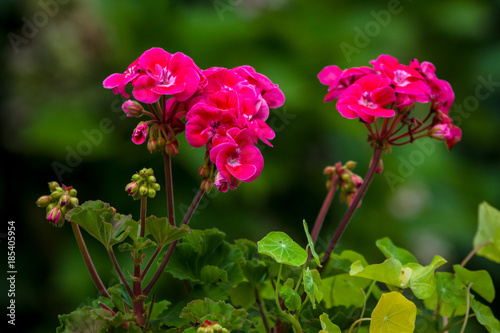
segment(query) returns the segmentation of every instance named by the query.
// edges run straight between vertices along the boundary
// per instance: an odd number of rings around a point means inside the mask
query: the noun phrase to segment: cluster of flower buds
[[[126,185],[125,190],[132,196],[135,201],[143,197],[155,198],[156,192],[160,190],[160,184],[156,183],[156,179],[154,175],[153,169],[149,168],[150,169],[144,168],[132,176],[132,182]]]
[[[222,327],[217,321],[213,322],[207,319],[200,326],[197,330],[197,333],[230,333],[227,329]]]
[[[359,189],[363,183],[363,179],[358,175],[352,172],[357,163],[349,160],[343,167],[339,161],[333,166],[329,166],[325,168],[324,173],[328,178],[327,183],[327,188],[330,189],[334,184],[339,187],[341,192],[340,197],[341,201],[345,202],[349,207],[353,199],[356,195]],[[338,178],[334,181],[334,177]]]
[[[49,183],[49,188],[52,194],[41,196],[36,203],[38,207],[46,207],[46,217],[53,226],[62,227],[65,221],[64,216],[71,209],[78,205],[77,192],[72,186],[67,187],[64,185],[60,186],[57,182],[54,181]]]

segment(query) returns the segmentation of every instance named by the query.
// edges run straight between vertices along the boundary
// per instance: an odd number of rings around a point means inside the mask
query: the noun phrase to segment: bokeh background
[[[123,70],[144,51],[157,45],[172,53],[180,51],[192,57],[200,68],[250,65],[279,85],[286,97],[286,104],[269,117],[276,134],[272,147],[262,149],[266,165],[259,179],[226,194],[213,191],[189,224],[194,228],[220,228],[230,240],[244,237],[257,241],[270,231],[283,230],[303,245],[302,219],[308,221],[311,228],[326,193],[323,168],[338,161],[357,160],[356,171],[364,177],[370,157],[365,128],[357,121],[341,118],[333,103],[322,103],[327,89],[316,78],[322,67],[335,64],[342,68],[366,65],[381,54],[391,54],[407,65],[413,58],[434,63],[438,77],[450,82],[463,111],[453,108],[452,115],[463,131],[463,140],[449,152],[441,141],[425,146],[415,144],[396,148],[384,157],[384,174],[376,176],[358,212],[343,237],[337,250],[356,249],[374,264],[383,260],[373,242],[388,235],[397,245],[411,250],[426,265],[436,253],[449,260],[444,270],[461,261],[471,249],[477,222],[477,207],[482,200],[500,208],[500,112],[500,2],[488,0],[400,1],[213,0],[191,1],[3,0],[0,4],[2,46],[0,94],[2,167],[0,204],[3,223],[0,232],[5,237],[7,221],[16,221],[16,306],[18,323],[23,322],[30,332],[53,332],[58,324],[57,314],[67,313],[91,301],[97,293],[89,277],[69,226],[57,230],[48,225],[43,211],[33,204],[39,196],[48,193],[47,181],[58,180],[77,189],[80,201],[99,199],[110,203],[121,212],[138,217],[139,204],[126,195],[124,188],[133,173],[144,167],[153,167],[162,183],[162,157],[150,154],[144,146],[136,146],[129,140],[137,120],[123,117],[120,106],[123,99],[101,87],[104,77]],[[204,158],[202,149],[192,149],[182,140],[179,155],[174,158],[175,203],[179,217],[190,203],[201,178],[196,173]],[[106,285],[117,282],[103,248],[87,236],[88,246]],[[320,250],[327,243],[346,207],[336,199],[329,213],[319,241]],[[471,269],[487,268],[500,288],[500,266],[476,256],[467,267]],[[149,213],[159,216],[167,215],[164,190],[149,205]],[[157,289],[175,301],[175,287],[165,275]],[[86,133],[102,132],[89,147]],[[2,308],[7,304],[6,290],[2,286]],[[500,316],[500,302],[492,304],[496,315]],[[1,238],[1,253],[6,253],[6,238]],[[6,256],[2,256],[2,271],[6,271]],[[53,165],[68,167],[57,172]],[[471,326],[471,333],[483,330]],[[102,131],[103,122],[111,125]]]

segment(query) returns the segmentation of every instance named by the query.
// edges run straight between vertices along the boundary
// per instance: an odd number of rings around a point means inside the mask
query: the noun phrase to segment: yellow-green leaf
[[[408,300],[398,292],[391,292],[382,295],[371,315],[371,320],[369,332],[372,333],[414,333],[417,308],[414,303]]]

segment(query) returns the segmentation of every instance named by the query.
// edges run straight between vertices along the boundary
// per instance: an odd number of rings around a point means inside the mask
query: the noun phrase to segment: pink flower
[[[381,55],[375,60],[370,61],[376,71],[381,72],[386,77],[390,79],[394,85],[396,93],[402,93],[414,96],[417,102],[425,103],[429,101],[430,89],[419,72],[409,66],[399,64],[399,61],[393,57],[388,55]]]
[[[273,84],[264,74],[257,73],[253,67],[245,65],[234,68],[231,71],[238,73],[242,77],[248,81],[249,83],[257,88],[262,97],[266,102],[269,108],[277,108],[281,107],[284,103],[285,99],[283,92],[279,89],[277,84]]]
[[[172,55],[160,48],[152,48],[142,54],[139,60],[139,65],[144,72],[134,83],[134,88],[133,93],[136,99],[142,102],[150,104],[156,102],[161,95],[171,95],[179,101],[184,101],[191,97],[198,89],[201,79],[201,71],[195,64],[191,58],[179,52]]]
[[[390,85],[390,81],[382,76],[374,74],[370,74],[360,78],[342,92],[337,102],[337,110],[345,117],[351,119],[359,117],[364,121],[369,123],[373,123],[375,117],[391,117],[395,115],[395,111],[391,109],[384,109],[385,106],[396,101],[395,93],[393,89]]]
[[[116,73],[109,76],[104,80],[103,84],[104,88],[110,89],[112,88],[114,93],[123,95],[125,98],[129,98],[131,96],[125,92],[125,86],[139,76],[140,70],[138,63],[139,59],[136,59],[127,69],[123,74]]]
[[[225,136],[227,130],[236,126],[236,120],[238,105],[238,97],[236,91],[222,91],[208,96],[207,101],[200,101],[191,108],[186,118],[188,121],[186,124],[186,138],[189,144],[194,147],[203,147],[211,138],[215,137],[214,141],[218,142],[220,136]]]
[[[147,124],[143,122],[142,122],[137,125],[137,126],[134,131],[132,136],[132,140],[135,144],[139,145],[145,142],[149,129]]]
[[[363,76],[369,74],[375,74],[375,72],[372,68],[366,67],[358,67],[346,69],[342,71],[339,67],[334,65],[325,67],[318,75],[318,77],[321,83],[329,86],[328,93],[325,98],[323,102],[329,102],[334,100],[349,86],[357,80]]]
[[[227,192],[229,189],[234,190],[237,188],[240,183],[240,182],[237,178],[233,177],[229,180],[229,181],[222,177],[220,173],[216,173],[214,184],[220,192]]]
[[[218,170],[221,175],[226,181],[231,182],[233,177],[246,182],[250,182],[257,178],[261,172],[264,164],[262,154],[256,146],[255,148],[251,135],[247,129],[233,128],[227,131],[227,141],[218,145],[213,147],[210,151],[210,160],[215,163]]]

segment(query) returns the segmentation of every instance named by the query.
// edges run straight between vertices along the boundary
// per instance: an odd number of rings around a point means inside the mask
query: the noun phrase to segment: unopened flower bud
[[[222,330],[222,326],[220,324],[216,324],[212,326],[212,327],[215,332],[221,331],[219,330]]]
[[[353,161],[348,161],[347,163],[346,161],[345,167],[346,169],[353,170],[355,167],[357,163]]]
[[[152,186],[152,188],[156,191],[160,191],[161,187],[158,183],[154,183]]]
[[[199,175],[203,177],[203,178],[207,178],[209,176],[210,172],[210,169],[206,164],[202,166],[199,169]]]
[[[158,136],[157,143],[157,147],[161,149],[164,148],[166,142],[164,138],[161,135],[159,138]]]
[[[48,183],[49,187],[49,188],[51,191],[51,192],[55,190],[56,188],[60,187],[58,183],[54,181]]]
[[[59,221],[61,218],[61,211],[59,207],[60,206],[55,206],[55,207],[51,209],[46,218],[50,222],[54,224],[57,224],[61,221]]]
[[[152,176],[154,173],[153,169],[152,168],[148,168],[146,171],[146,173],[148,176]]]
[[[77,206],[79,202],[79,201],[76,197],[72,197],[70,200],[70,206],[73,207]]]
[[[346,181],[347,182],[349,181],[351,177],[351,173],[349,172],[343,172],[341,175],[342,180]]]
[[[172,156],[177,155],[179,151],[178,150],[178,141],[173,141],[175,142],[170,142],[166,144],[164,149],[167,154]]]
[[[153,152],[157,149],[158,145],[157,144],[157,140],[153,138],[148,139],[147,148],[151,153]]]
[[[149,176],[148,179],[148,183],[150,184],[154,184],[156,182],[156,178],[153,176]]]
[[[127,116],[128,117],[139,117],[143,114],[144,110],[144,109],[140,103],[136,101],[128,100],[123,103],[122,108],[122,109]]]
[[[335,172],[335,168],[332,166],[327,166],[324,170],[323,174],[329,177],[331,177]]]
[[[211,190],[213,186],[213,182],[210,180],[203,180],[200,187],[202,189],[204,189],[205,193],[209,193]]]
[[[77,192],[76,189],[72,189],[68,192],[71,197],[75,197],[77,196]]]
[[[44,207],[48,206],[51,202],[51,197],[48,195],[44,195],[46,196],[42,196],[37,200],[36,205],[39,207]]]
[[[51,197],[52,201],[54,201],[58,200],[63,194],[63,192],[57,191],[53,191],[50,196],[50,199]]]
[[[71,198],[69,194],[69,193],[65,192],[67,193],[65,193],[60,197],[59,202],[60,207],[64,207],[70,200]]]
[[[142,196],[144,196],[148,194],[148,187],[145,185],[141,185],[139,189],[139,194]]]
[[[127,185],[125,189],[130,195],[134,195],[139,189],[139,184],[136,182],[132,182],[128,184]]]
[[[141,178],[139,174],[135,174],[132,176],[132,180],[136,182],[140,180],[140,178]]]
[[[156,191],[154,189],[150,188],[149,187],[148,192],[147,194],[149,198],[154,198],[156,194]]]

